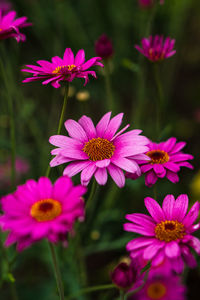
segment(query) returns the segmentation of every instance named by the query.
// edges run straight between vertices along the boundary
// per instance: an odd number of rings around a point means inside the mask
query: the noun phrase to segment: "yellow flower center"
[[[169,161],[169,157],[168,153],[162,150],[153,150],[148,152],[145,154],[151,158],[151,159],[150,163],[153,164],[163,164]]]
[[[149,285],[149,287],[147,289],[147,294],[150,299],[160,299],[165,295],[167,290],[165,285],[162,283],[158,281],[159,282],[155,282]]]
[[[69,72],[67,71],[72,71],[72,68],[73,70],[76,66],[72,64],[73,65],[64,65],[56,67],[57,68],[53,70],[52,73],[55,74],[60,75],[66,72],[66,71]]]
[[[90,160],[95,161],[107,159],[111,158],[114,152],[115,148],[115,147],[112,142],[102,138],[98,137],[99,138],[94,138],[90,140],[87,142],[82,150],[88,155]]]
[[[1,27],[0,30],[1,31],[2,31]]]
[[[168,242],[183,238],[185,234],[185,228],[183,224],[177,221],[165,220],[167,221],[162,221],[162,222],[157,224],[155,228],[155,234],[156,238],[162,241]]]
[[[30,212],[31,216],[37,220],[38,222],[49,221],[54,219],[61,214],[62,210],[61,204],[59,201],[52,199],[45,199],[34,203],[31,208]]]

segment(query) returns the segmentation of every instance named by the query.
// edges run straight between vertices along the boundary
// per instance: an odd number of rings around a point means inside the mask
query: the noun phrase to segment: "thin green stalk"
[[[120,290],[120,300],[124,300],[125,298],[125,294],[124,290]]]
[[[164,103],[163,98],[163,94],[162,87],[160,79],[158,66],[157,63],[154,63],[153,66],[154,76],[155,84],[157,92],[156,100],[156,112],[157,110],[156,117],[156,136],[158,137],[160,134],[161,125],[161,121],[163,117],[163,107]]]
[[[113,111],[113,112],[115,111],[114,106],[113,96],[112,91],[110,77],[110,73],[109,60],[104,60],[104,64],[105,78],[106,93],[107,97],[107,110],[109,111]]]
[[[117,288],[116,287],[114,284],[108,284],[106,285],[101,285],[97,286],[89,287],[82,289],[78,292],[74,294],[68,296],[65,300],[76,299],[77,299],[77,297],[82,295],[85,294],[94,292],[104,290]]]
[[[16,178],[16,171],[15,167],[16,155],[16,148],[15,131],[14,112],[13,107],[13,103],[12,96],[10,92],[9,83],[2,61],[0,59],[0,64],[2,77],[7,91],[8,110],[10,119],[10,132],[11,150],[11,186],[13,190],[15,188]]]
[[[61,276],[60,270],[59,268],[57,259],[55,249],[53,244],[49,243],[50,250],[52,258],[54,269],[55,276],[57,284],[60,300],[64,300],[65,299],[64,294],[64,290],[62,281]]]
[[[61,113],[60,117],[59,122],[57,133],[58,136],[61,132],[62,127],[63,123],[66,110],[68,97],[69,91],[69,84],[70,83],[66,82],[65,91],[63,104]],[[51,169],[50,165],[48,165],[45,175],[47,177],[49,177]]]
[[[95,179],[93,178],[92,186],[90,192],[90,193],[87,200],[86,205],[86,211],[89,209],[87,208],[91,206],[91,202],[94,197],[97,187],[97,183]]]

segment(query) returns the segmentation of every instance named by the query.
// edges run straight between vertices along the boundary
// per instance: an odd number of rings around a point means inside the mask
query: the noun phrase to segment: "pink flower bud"
[[[122,262],[117,265],[111,274],[111,278],[114,284],[123,289],[129,289],[133,284],[136,281],[137,271],[132,265],[128,265],[127,263]]]
[[[96,54],[104,59],[110,58],[113,54],[113,46],[111,40],[106,36],[108,35],[104,34],[99,37],[99,38],[95,43],[95,50]]]

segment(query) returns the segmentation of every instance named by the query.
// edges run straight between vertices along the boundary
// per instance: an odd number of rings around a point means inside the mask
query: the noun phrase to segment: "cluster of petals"
[[[150,143],[148,139],[140,134],[142,130],[130,130],[129,132],[123,133],[130,125],[127,125],[117,133],[117,131],[122,123],[123,113],[121,113],[110,119],[111,115],[110,111],[103,116],[95,127],[91,118],[84,115],[80,118],[78,122],[70,119],[65,122],[65,127],[68,132],[69,137],[61,135],[55,135],[50,137],[49,142],[58,148],[51,151],[51,154],[56,156],[50,163],[51,168],[61,164],[71,162],[64,170],[63,175],[67,175],[71,177],[81,172],[81,185],[88,185],[93,175],[94,175],[97,182],[101,185],[105,185],[108,177],[107,171],[118,186],[123,187],[125,183],[125,176],[123,170],[140,175],[141,171],[136,160],[150,159],[144,154],[148,149],[147,144]]]
[[[151,36],[148,38],[142,38],[141,42],[142,46],[141,48],[139,45],[134,45],[137,50],[151,61],[154,62],[161,61],[172,56],[176,53],[176,50],[174,50],[175,39],[170,39],[172,38],[168,37],[164,40],[163,36],[155,35],[156,36]]]
[[[27,17],[24,17],[16,18],[16,13],[15,11],[11,11],[5,14],[3,14],[3,10],[0,9],[0,40],[1,40],[9,38],[14,38],[18,41],[16,42],[24,41],[26,40],[26,36],[20,32],[20,29],[24,27],[31,26],[32,24],[27,22]]]
[[[128,299],[131,300],[182,300],[186,300],[186,288],[181,282],[181,280],[179,276],[175,275],[166,276],[165,274],[156,272],[153,272],[150,270],[147,281],[145,283],[142,289],[138,290],[140,291],[134,295],[129,297]]]
[[[49,83],[55,88],[60,88],[60,81],[65,81],[72,82],[76,78],[83,78],[85,81],[85,86],[89,81],[88,75],[90,75],[96,78],[96,72],[88,69],[92,67],[97,65],[103,67],[103,65],[100,61],[102,57],[94,57],[85,62],[85,53],[83,49],[78,51],[75,58],[71,48],[66,48],[64,54],[63,59],[57,56],[52,57],[51,62],[44,60],[38,60],[37,62],[39,66],[35,65],[26,65],[27,69],[22,69],[23,72],[33,73],[33,77],[26,78],[23,82],[30,82],[35,81],[42,80],[42,84],[45,85]]]
[[[163,178],[165,177],[173,183],[177,183],[179,181],[179,177],[177,173],[179,172],[181,167],[185,167],[193,169],[193,166],[187,161],[193,159],[192,155],[184,153],[182,151],[186,144],[185,142],[177,142],[176,137],[171,137],[167,141],[159,143],[150,142],[148,146],[150,148],[146,154],[152,159],[149,161],[140,161],[139,164],[141,166],[141,170],[145,175],[145,184],[150,187],[157,182],[158,178]],[[130,174],[127,174],[127,177],[135,179],[134,175]]]
[[[1,199],[3,214],[0,218],[0,226],[3,231],[10,231],[5,244],[7,247],[14,243],[17,243],[17,250],[20,251],[34,243],[44,238],[48,239],[51,243],[56,243],[61,240],[66,241],[67,234],[72,232],[74,223],[77,219],[81,221],[84,217],[84,204],[82,196],[86,191],[86,188],[80,185],[74,187],[72,180],[66,176],[62,176],[53,185],[49,179],[45,177],[41,177],[37,182],[34,180],[28,180],[25,184],[18,186],[16,191],[12,194],[5,196]]]
[[[199,224],[194,224],[198,216],[200,206],[198,202],[195,203],[187,214],[188,206],[188,199],[187,195],[182,194],[175,200],[174,195],[167,195],[164,199],[162,207],[153,199],[149,197],[145,198],[145,205],[151,216],[145,215],[146,214],[135,213],[126,215],[126,219],[132,222],[124,224],[124,229],[127,231],[134,232],[143,235],[143,237],[139,237],[131,241],[127,245],[127,249],[130,253],[131,257],[134,258],[141,256],[145,260],[152,260],[152,266],[158,266],[166,260],[169,261],[173,270],[178,273],[182,273],[185,262],[191,268],[196,266],[196,261],[191,251],[192,247],[200,255],[200,240],[191,234],[199,228]]]

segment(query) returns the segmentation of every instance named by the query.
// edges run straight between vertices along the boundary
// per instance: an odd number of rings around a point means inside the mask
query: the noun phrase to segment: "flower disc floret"
[[[126,126],[118,132],[117,132],[122,123],[123,113],[121,113],[112,118],[111,118],[111,112],[109,112],[104,115],[95,127],[92,120],[86,116],[82,116],[78,122],[70,119],[65,122],[65,127],[70,137],[59,135],[51,136],[49,140],[51,144],[59,148],[57,148],[52,150],[52,155],[56,155],[50,163],[50,167],[54,167],[64,163],[70,163],[64,170],[63,174],[71,177],[81,172],[81,181],[82,185],[88,185],[93,175],[94,175],[98,184],[103,185],[107,182],[108,173],[119,187],[123,187],[125,183],[125,176],[123,171],[128,171],[136,174],[140,177],[141,173],[137,160],[149,160],[148,156],[143,154],[150,149],[146,146],[149,142],[148,139],[140,134],[142,130],[131,130],[125,133],[124,132],[130,125]]]
[[[167,162],[168,160],[169,162],[169,157],[168,153],[162,150],[151,150],[153,151],[149,151],[145,154],[151,158],[151,159],[150,163],[153,164],[163,164]]]
[[[94,138],[85,143],[84,147],[82,150],[88,155],[90,160],[95,161],[107,159],[110,159],[114,153],[115,147],[112,142],[108,141],[107,139],[99,138]]]
[[[127,245],[127,250],[131,252],[131,257],[136,258],[140,257],[145,260],[150,260],[152,263],[152,267],[158,266],[168,260],[170,267],[178,273],[182,272],[184,267],[184,263],[188,264],[191,267],[196,267],[196,262],[191,250],[192,247],[200,255],[200,240],[193,235],[193,232],[200,228],[200,223],[194,224],[199,214],[200,206],[199,202],[195,202],[187,214],[188,204],[189,201],[187,195],[182,194],[175,200],[174,195],[168,195],[165,197],[161,208],[159,204],[153,199],[149,197],[145,198],[145,205],[150,214],[150,216],[143,214],[139,214],[137,213],[126,215],[126,218],[132,223],[127,223],[123,226],[125,230],[137,233],[143,235],[143,236],[130,241]]]
[[[154,282],[150,284],[149,285],[147,289],[147,294],[149,298],[153,300],[153,299],[158,300],[156,299],[161,299],[165,296],[167,291],[166,287],[162,282],[158,281],[156,282]]]
[[[55,243],[62,241],[66,242],[67,234],[72,232],[75,221],[84,219],[84,202],[82,197],[86,191],[86,188],[80,185],[74,187],[70,177],[64,176],[58,179],[53,185],[49,179],[45,177],[41,177],[37,182],[34,180],[29,180],[23,185],[18,186],[16,191],[12,194],[6,196],[1,199],[3,214],[0,218],[0,226],[3,231],[10,231],[5,244],[7,247],[14,243],[17,243],[17,250],[20,251],[38,241],[44,238],[48,239],[50,242]]]
[[[28,82],[42,80],[42,84],[46,85],[46,84],[50,83],[55,88],[60,88],[60,81],[65,81],[72,82],[76,78],[81,78],[85,79],[85,86],[89,81],[89,75],[90,75],[96,78],[96,73],[92,70],[87,70],[94,66],[98,66],[103,67],[103,64],[99,61],[103,58],[99,57],[94,57],[85,62],[85,53],[83,49],[79,50],[75,56],[70,48],[66,48],[63,58],[57,56],[53,57],[51,62],[43,60],[36,61],[39,66],[31,65],[26,65],[27,69],[22,69],[23,72],[33,73],[33,77],[26,78],[23,82]]]

